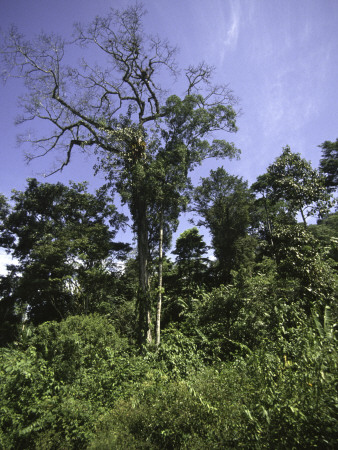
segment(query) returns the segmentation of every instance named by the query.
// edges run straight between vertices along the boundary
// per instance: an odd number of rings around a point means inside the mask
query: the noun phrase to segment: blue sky
[[[222,164],[230,174],[241,176],[252,183],[281,152],[283,146],[288,145],[318,167],[320,152],[318,145],[327,140],[335,140],[338,136],[338,2],[334,0],[202,0],[143,0],[148,13],[145,19],[145,28],[148,33],[167,37],[170,43],[179,47],[178,62],[182,68],[203,60],[216,68],[215,82],[228,83],[240,100],[242,114],[238,120],[239,132],[224,137],[236,143],[242,152],[241,161],[209,161],[195,173],[194,179],[208,175],[210,169]],[[21,32],[29,38],[43,30],[67,36],[71,35],[73,22],[89,23],[96,15],[104,15],[111,7],[118,8],[127,6],[130,2],[119,0],[0,0],[0,29],[5,32],[11,24],[16,24]],[[44,181],[40,174],[51,168],[52,160],[37,160],[28,166],[24,163],[23,149],[16,145],[16,136],[24,130],[14,126],[15,117],[20,112],[17,107],[17,96],[24,90],[19,80],[10,80],[4,85],[0,83],[0,192],[9,197],[11,189],[24,189],[26,178],[34,176]],[[93,188],[99,186],[101,179],[94,179],[91,159],[78,155],[62,173],[48,178],[47,182],[89,181]],[[190,226],[183,222],[179,232]],[[179,85],[171,85],[171,90],[179,89]],[[0,255],[0,267],[6,258]]]

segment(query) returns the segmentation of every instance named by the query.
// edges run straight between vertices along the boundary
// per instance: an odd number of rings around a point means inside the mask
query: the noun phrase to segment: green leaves
[[[200,281],[205,267],[206,269],[203,256],[207,253],[207,247],[203,240],[203,236],[200,235],[198,229],[194,227],[183,232],[178,238],[176,242],[176,246],[172,253],[178,256],[176,258],[180,277],[189,280],[187,284],[194,279]]]
[[[318,147],[322,147],[322,158],[320,161],[320,168],[321,172],[325,174],[325,185],[330,191],[334,191],[337,187],[338,183],[338,139],[334,142],[326,141]]]
[[[249,262],[254,246],[253,237],[252,241],[247,234],[250,220],[250,207],[252,203],[252,195],[248,188],[247,183],[238,177],[229,175],[222,167],[214,171],[212,170],[209,177],[201,178],[201,184],[195,189],[194,196],[194,210],[203,218],[198,221],[198,225],[204,225],[208,227],[211,233],[214,250],[219,263],[219,271],[222,282],[230,282],[230,270],[237,270],[244,261]],[[243,246],[243,238],[247,243]]]
[[[205,136],[214,131],[219,130],[225,130],[229,132],[233,132],[237,131],[235,123],[236,113],[230,104],[221,103],[208,105],[208,96],[196,94],[185,95],[183,100],[174,95],[168,98],[163,109],[163,113],[169,127],[169,131],[175,131],[181,138],[188,139],[191,143],[194,138]]]
[[[217,158],[222,158],[229,157],[227,158],[232,159],[234,158],[239,159],[241,151],[235,147],[235,145],[224,140],[220,140],[216,139],[212,141],[211,150],[211,156]]]
[[[12,197],[14,204],[12,209],[4,220],[4,227],[8,236],[5,244],[19,260],[19,265],[12,268],[12,278],[11,289],[6,300],[14,299],[17,304],[26,309],[28,304],[27,317],[37,323],[50,319],[59,319],[71,314],[92,310],[97,306],[89,303],[95,292],[96,302],[99,303],[99,293],[102,289],[103,274],[107,274],[104,281],[109,286],[107,264],[116,247],[112,241],[122,219],[103,190],[98,191],[96,196],[88,193],[86,183],[80,184],[72,183],[70,188],[59,183],[54,185],[46,183],[42,184],[33,179],[29,179],[27,189],[23,192],[15,191]],[[128,246],[120,246],[119,251],[127,250]]]
[[[275,204],[280,201],[284,201],[288,210],[292,215],[301,214],[304,224],[306,224],[306,217],[316,215],[322,217],[327,214],[332,205],[330,196],[327,192],[325,185],[325,178],[311,167],[310,163],[301,158],[300,154],[291,152],[288,146],[283,149],[281,156],[277,158],[275,162],[269,166],[265,175],[258,177],[258,181],[251,187],[256,191],[262,193],[265,198],[271,201]]]
[[[16,349],[0,349],[0,444],[2,448],[51,448],[86,448],[89,442],[95,435],[95,429],[102,418],[111,410],[118,399],[130,396],[146,374],[146,364],[143,358],[134,356],[125,339],[119,337],[108,320],[98,315],[90,315],[83,317],[71,317],[60,323],[48,322],[36,328],[26,344],[20,343]]]

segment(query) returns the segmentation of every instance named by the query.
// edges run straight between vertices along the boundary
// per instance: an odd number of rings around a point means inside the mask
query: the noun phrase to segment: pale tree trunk
[[[137,235],[138,247],[139,269],[139,293],[138,297],[139,305],[139,324],[141,337],[140,340],[149,344],[152,342],[152,334],[150,294],[149,280],[148,261],[149,248],[148,239],[148,229],[147,216],[146,212],[147,210],[145,201],[139,196],[137,204]]]
[[[163,215],[161,212],[160,222],[159,245],[159,251],[158,274],[158,294],[156,314],[156,346],[158,347],[160,344],[161,322],[161,318],[162,296],[162,287],[163,265]]]

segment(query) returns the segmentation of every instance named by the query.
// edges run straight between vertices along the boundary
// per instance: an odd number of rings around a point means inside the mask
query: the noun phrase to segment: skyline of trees
[[[34,153],[30,159],[60,152],[64,155],[55,173],[71,162],[75,147],[96,156],[94,171],[104,174],[104,183],[95,193],[89,193],[87,183],[51,184],[30,177],[24,190],[14,190],[9,200],[0,193],[0,246],[16,258],[0,280],[0,447],[36,449],[152,448],[156,449],[251,448],[334,448],[338,438],[337,392],[338,366],[337,341],[338,305],[338,214],[333,196],[337,185],[337,143],[323,142],[319,171],[287,145],[251,186],[240,175],[231,175],[219,166],[194,184],[190,174],[207,159],[237,158],[241,151],[224,137],[237,131],[237,100],[227,85],[213,85],[213,69],[203,62],[179,72],[175,59],[175,50],[166,40],[148,35],[143,27],[144,7],[139,3],[94,19],[90,26],[75,25],[73,42],[43,33],[30,43],[13,27],[1,45],[0,55],[9,76],[21,76],[27,92],[20,100],[23,114],[18,123],[35,123],[41,134],[25,136]],[[78,65],[65,65],[68,46],[77,47],[89,56]],[[168,92],[168,76],[182,77],[186,85],[181,92]],[[183,212],[190,225],[172,242]],[[130,228],[130,242],[121,242],[121,229]],[[211,244],[205,242],[199,230],[202,225],[210,235]],[[129,218],[122,214],[118,205],[127,205]],[[92,50],[104,57],[93,63]],[[39,128],[40,121],[49,123],[50,128]]]
[[[116,210],[106,185],[95,194],[88,194],[86,184],[70,183],[70,187],[60,184],[39,183],[36,179],[29,179],[26,191],[13,191],[10,204],[1,196],[0,245],[9,251],[18,262],[9,266],[8,276],[2,276],[2,309],[9,322],[17,323],[19,310],[31,323],[40,323],[46,320],[60,320],[69,315],[103,310],[111,301],[114,306],[113,297],[121,294],[121,281],[129,276],[126,262],[112,265],[109,255],[115,253],[117,260],[124,261],[131,257],[137,264],[137,257],[130,256],[131,243],[114,243],[114,237],[127,219]],[[194,188],[190,186],[189,197],[195,200],[189,211],[196,221],[196,213],[200,215],[197,224],[204,225],[211,234],[211,246],[207,247],[197,228],[186,229],[176,240],[176,246],[170,246],[170,240],[164,245],[168,256],[155,251],[152,266],[149,270],[149,285],[151,296],[151,310],[155,308],[154,294],[158,296],[157,303],[166,300],[180,290],[186,294],[206,285],[230,284],[238,270],[250,278],[254,264],[264,255],[275,255],[281,271],[291,270],[288,276],[299,276],[304,286],[308,288],[314,281],[313,275],[310,280],[304,272],[315,273],[316,259],[314,255],[316,238],[323,240],[321,229],[326,222],[334,227],[335,214],[329,214],[329,209],[332,205],[331,193],[321,198],[321,207],[326,206],[324,220],[319,216],[317,226],[312,225],[303,231],[297,229],[294,206],[277,199],[277,207],[269,197],[260,197],[262,191],[257,188],[261,186],[263,175],[251,188],[240,178],[227,174],[222,167],[200,180],[200,184]],[[297,168],[299,156],[287,148],[287,157],[293,162],[288,164],[289,170],[293,173],[292,164]],[[267,225],[261,226],[258,222],[266,223],[267,205],[262,209],[261,200],[270,201],[269,221],[270,233],[266,234]],[[336,230],[332,228],[332,238],[325,243],[331,247],[330,255],[336,261],[336,251],[334,242]],[[291,248],[304,245],[310,247],[305,260],[302,251],[291,256]],[[325,177],[318,175],[317,186],[325,186]],[[306,169],[311,171],[311,181],[316,173],[307,162]],[[162,266],[161,278],[157,267],[160,262]],[[286,154],[284,149],[276,164]],[[214,254],[216,259],[211,258],[210,249]],[[286,181],[292,185],[291,177]],[[133,290],[138,286],[136,279]],[[153,330],[159,325],[156,321]],[[178,224],[178,214],[175,218]]]

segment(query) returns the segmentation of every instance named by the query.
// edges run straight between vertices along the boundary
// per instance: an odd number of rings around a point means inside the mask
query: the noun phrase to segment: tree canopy
[[[12,288],[6,296],[9,303],[14,299],[18,307],[26,311],[28,319],[36,323],[55,319],[59,320],[70,314],[93,311],[99,307],[100,295],[112,266],[113,260],[109,261],[114,255],[122,257],[130,248],[128,244],[114,243],[113,239],[124,218],[119,214],[109,198],[100,190],[94,195],[88,194],[86,184],[72,184],[68,187],[61,184],[40,183],[35,179],[29,179],[27,188],[24,192],[14,191],[11,200],[14,204],[4,221],[1,243],[19,262],[18,266],[13,265],[11,269]]]
[[[252,186],[254,190],[261,193],[265,192],[264,196],[276,203],[279,201],[284,201],[288,212],[294,216],[298,213],[300,214],[305,225],[307,216],[317,215],[320,217],[324,216],[329,210],[332,205],[330,201],[331,199],[325,188],[325,178],[317,171],[311,168],[311,164],[301,157],[299,153],[293,153],[288,145],[272,165],[268,167],[266,174],[259,176],[257,182]]]
[[[253,200],[253,196],[248,187],[248,183],[244,181],[239,177],[229,175],[223,168],[218,168],[216,171],[211,170],[209,177],[202,178],[199,186],[195,189],[194,198],[194,210],[203,218],[197,222],[200,225],[204,225],[209,228],[212,236],[212,243],[215,250],[215,255],[219,262],[219,271],[223,282],[230,282],[230,271],[239,268],[239,262],[244,259],[244,254],[240,256],[240,240],[248,237],[247,233],[250,223],[250,208]],[[246,245],[249,251],[250,246],[247,238]]]

